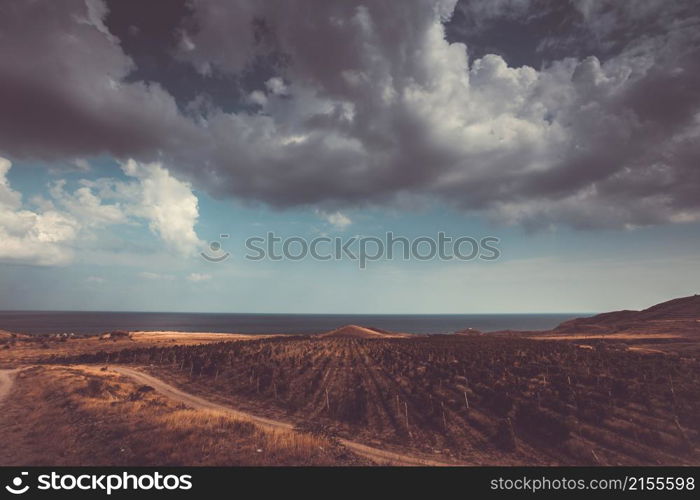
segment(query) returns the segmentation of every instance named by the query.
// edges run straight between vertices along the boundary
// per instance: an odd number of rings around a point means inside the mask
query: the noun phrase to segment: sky
[[[2,0],[0,12],[0,310],[96,310],[317,313],[466,313],[589,312],[646,307],[663,300],[697,293],[700,274],[700,7],[696,1],[530,0],[263,0],[66,0],[61,2]],[[407,238],[498,238],[499,259],[462,260],[379,258],[361,269],[353,259],[249,260],[246,239],[273,233],[282,238],[384,238],[387,232]]]

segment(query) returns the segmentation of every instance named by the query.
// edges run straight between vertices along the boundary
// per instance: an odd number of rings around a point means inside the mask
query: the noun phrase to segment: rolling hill
[[[631,330],[636,330],[654,332],[671,329],[695,333],[700,330],[700,294],[686,297],[678,298],[657,304],[641,311],[624,310],[599,314],[591,317],[573,319],[560,324],[553,331],[560,333],[614,333]]]

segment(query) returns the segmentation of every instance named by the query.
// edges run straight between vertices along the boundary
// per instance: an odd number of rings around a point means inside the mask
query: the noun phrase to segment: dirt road
[[[8,395],[11,389],[14,382],[14,375],[17,370],[4,370],[0,370],[0,403]]]
[[[295,427],[290,423],[269,419],[231,408],[227,406],[212,402],[200,397],[183,391],[155,377],[131,368],[120,366],[112,366],[113,370],[143,384],[149,385],[165,396],[197,409],[217,410],[238,418],[253,421],[264,428],[291,430]],[[339,438],[338,442],[359,455],[381,464],[408,466],[457,466],[466,464],[442,462],[383,450],[345,439]]]

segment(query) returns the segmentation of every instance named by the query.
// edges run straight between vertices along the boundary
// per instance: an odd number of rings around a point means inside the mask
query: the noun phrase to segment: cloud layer
[[[175,42],[161,56],[171,64],[189,67],[199,82],[236,81],[239,103],[233,106],[205,92],[185,103],[168,93],[173,83],[151,71],[151,82],[138,79],[137,55],[123,52],[125,36],[140,37],[138,29],[116,34],[109,28],[109,6],[97,0],[53,2],[48,6],[9,0],[0,9],[0,151],[14,159],[67,160],[104,153],[145,162],[161,161],[173,173],[216,196],[250,199],[282,207],[310,204],[331,215],[343,207],[417,199],[436,199],[466,211],[482,211],[501,221],[533,227],[564,223],[576,227],[619,227],[692,221],[700,219],[700,26],[700,9],[694,1],[615,2],[611,0],[572,2],[498,0],[494,1],[410,0],[398,7],[394,1],[250,1],[196,0],[167,31]],[[497,54],[470,52],[469,44],[498,23],[538,27],[537,33],[553,18],[565,31],[549,30],[534,43],[540,65],[512,67],[507,61],[518,40],[500,46]],[[462,21],[464,44],[446,35],[445,23]],[[160,228],[161,221],[150,226],[167,241],[170,236]],[[193,217],[191,202],[178,217]],[[99,216],[108,219],[118,216],[105,208]],[[83,191],[82,205],[94,202]],[[185,246],[197,237],[187,233]],[[156,222],[163,214],[150,213]]]
[[[120,224],[138,224],[145,221],[153,233],[161,239],[167,248],[180,255],[193,255],[202,244],[194,229],[198,216],[198,202],[189,185],[176,180],[159,164],[140,164],[132,160],[123,165],[124,173],[135,180],[126,182],[108,178],[80,181],[81,187],[72,191],[66,190],[66,181],[55,181],[49,188],[50,199],[36,197],[28,204],[22,201],[22,195],[10,186],[6,176],[12,165],[10,161],[0,157],[0,262],[8,262],[39,265],[65,265],[72,261],[76,248],[94,235],[96,230]]]
[[[21,194],[12,189],[6,177],[7,173],[11,167],[11,163],[4,158],[0,158],[0,261],[9,261],[23,263],[34,263],[42,265],[58,265],[67,263],[72,257],[72,250],[65,245],[71,242],[76,238],[79,228],[78,224],[74,218],[53,209],[48,209],[38,212],[23,208]]]

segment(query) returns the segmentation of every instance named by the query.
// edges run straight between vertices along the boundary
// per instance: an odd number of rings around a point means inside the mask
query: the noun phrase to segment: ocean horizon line
[[[323,312],[235,312],[213,311],[137,310],[116,310],[98,309],[92,310],[86,309],[82,310],[74,309],[0,309],[0,314],[13,313],[90,313],[129,314],[177,314],[200,315],[245,315],[296,316],[401,316],[405,317],[414,316],[462,316],[479,315],[483,316],[528,315],[535,315],[539,316],[546,315],[592,315],[599,314],[599,311],[566,311],[562,312],[554,311],[514,312],[489,312],[441,313],[407,313],[393,312],[389,313],[355,312],[346,313],[340,312],[327,313]]]
[[[240,313],[135,312],[127,311],[36,311],[0,311],[0,329],[31,334],[60,333],[93,334],[116,330],[137,331],[167,331],[258,334],[269,333],[322,333],[350,324],[354,324],[390,331],[409,333],[451,333],[468,329],[484,331],[517,330],[548,330],[567,320],[581,316],[581,313],[474,313],[452,314],[374,314]]]

